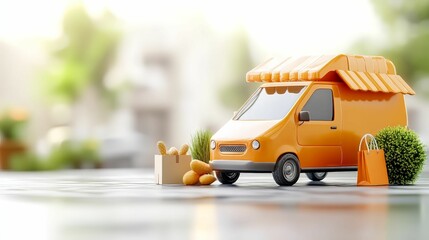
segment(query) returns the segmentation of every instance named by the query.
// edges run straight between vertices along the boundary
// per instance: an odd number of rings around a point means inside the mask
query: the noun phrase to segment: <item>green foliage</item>
[[[404,21],[410,23],[415,23],[417,24],[428,19],[429,19],[429,2],[426,0],[415,0],[411,1],[407,0],[373,0],[374,6],[376,10],[381,17],[384,22],[388,24],[393,25],[401,21]]]
[[[16,154],[12,156],[9,160],[9,166],[11,170],[18,171],[36,171],[41,170],[41,161],[39,157],[34,154],[30,153],[23,153],[21,154]]]
[[[429,74],[429,54],[426,53],[429,48],[429,30],[428,26],[429,20],[429,1],[425,0],[415,0],[411,1],[405,0],[372,0],[376,12],[383,21],[386,27],[385,36],[385,43],[377,44],[367,39],[362,39],[353,46],[353,52],[358,52],[362,54],[375,55],[381,55],[393,61],[399,74],[409,83],[413,85],[420,81],[428,78]],[[429,96],[429,92],[424,88],[418,88],[417,91]]]
[[[244,30],[242,29],[231,37],[231,41],[229,41],[231,45],[230,54],[226,59],[228,59],[229,71],[226,71],[225,77],[228,79],[227,84],[220,89],[219,98],[223,105],[231,109],[237,110],[245,101],[257,88],[260,85],[245,82],[246,73],[255,65],[252,63],[248,38]]]
[[[97,143],[90,140],[78,143],[70,142],[65,142],[53,148],[48,156],[44,158],[39,157],[32,153],[17,154],[13,156],[10,161],[10,166],[11,170],[20,171],[41,171],[65,169],[76,168],[80,168],[84,165],[98,166],[100,162],[100,158]]]
[[[20,140],[22,137],[23,132],[27,122],[26,119],[18,118],[16,118],[7,113],[0,116],[0,137],[6,140],[11,140],[13,141]]]
[[[116,22],[113,16],[107,12],[99,19],[92,19],[88,14],[82,5],[77,5],[68,9],[63,20],[63,34],[62,38],[57,44],[53,44],[54,48],[52,55],[55,61],[43,76],[42,87],[44,94],[52,101],[74,102],[87,87],[93,86],[105,97],[107,101],[111,101],[112,95],[102,82],[103,78],[110,64],[120,38],[120,33],[114,28]]]
[[[375,136],[379,147],[385,151],[386,165],[388,173],[389,183],[401,185],[410,184],[414,183],[417,180],[418,176],[422,170],[426,157],[424,146],[415,132],[404,127],[399,126],[397,127],[388,127],[383,129]]]
[[[210,161],[210,140],[212,136],[213,135],[211,131],[205,130],[201,130],[196,132],[196,134],[192,136],[190,147],[191,153],[193,159],[197,159],[207,163]]]

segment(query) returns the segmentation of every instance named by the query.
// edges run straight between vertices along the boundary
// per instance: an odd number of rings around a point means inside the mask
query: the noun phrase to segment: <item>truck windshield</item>
[[[239,111],[234,118],[234,120],[279,120],[285,117],[302,93],[306,86],[281,86],[279,87],[267,87],[259,88]]]

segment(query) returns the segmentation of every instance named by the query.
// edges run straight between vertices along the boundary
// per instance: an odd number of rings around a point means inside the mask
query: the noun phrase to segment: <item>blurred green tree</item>
[[[45,95],[52,100],[57,101],[61,101],[70,103],[75,101],[85,89],[91,85],[97,89],[106,100],[112,101],[112,92],[105,87],[102,81],[116,50],[121,34],[115,27],[117,24],[113,15],[106,11],[100,19],[92,19],[88,14],[82,5],[75,5],[67,10],[63,19],[63,35],[53,46],[52,54],[54,61],[44,76],[42,82],[42,87]]]
[[[250,84],[245,81],[246,73],[255,66],[252,61],[248,39],[248,37],[244,29],[240,29],[233,34],[229,42],[231,51],[228,60],[229,64],[228,79],[227,84],[222,87],[219,94],[219,97],[222,104],[230,109],[237,110],[251,94],[255,91],[258,86],[257,84]]]
[[[382,46],[376,46],[371,42],[363,39],[354,45],[354,49],[367,54],[371,54],[382,55],[392,60],[396,66],[398,73],[403,76],[405,80],[414,86],[419,81],[429,77],[429,1],[425,0],[415,0],[411,1],[401,0],[372,0],[377,14],[379,15],[386,27],[386,35],[388,40],[384,42]]]

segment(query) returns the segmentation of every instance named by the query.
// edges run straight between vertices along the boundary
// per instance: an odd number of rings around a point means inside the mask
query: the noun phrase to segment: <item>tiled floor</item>
[[[303,173],[299,182],[292,187],[278,187],[272,179],[271,174],[243,174],[235,185],[225,186],[216,183],[211,186],[186,187],[178,185],[162,186],[153,184],[153,177],[150,170],[84,170],[72,171],[37,173],[22,173],[0,172],[0,239],[51,239],[55,240],[70,239],[119,239],[123,240],[130,239],[429,239],[429,173],[423,173],[416,185],[408,186],[374,187],[355,187],[356,173],[330,173],[323,183],[311,183]]]

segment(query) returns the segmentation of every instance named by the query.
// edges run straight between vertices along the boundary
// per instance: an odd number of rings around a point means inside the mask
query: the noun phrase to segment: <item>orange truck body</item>
[[[249,72],[246,77],[248,82],[263,82],[261,86],[228,123],[212,136],[211,153],[211,165],[216,172],[273,172],[277,162],[284,154],[294,154],[299,161],[300,172],[323,172],[356,170],[359,141],[364,134],[369,133],[374,135],[383,128],[389,126],[407,126],[407,112],[403,94],[415,94],[405,81],[398,75],[392,62],[382,57],[340,55],[330,56],[322,56],[280,59],[272,59],[258,66]],[[309,119],[300,121],[300,113],[304,111],[309,112]],[[256,150],[252,144],[255,140],[259,143]],[[277,108],[285,112],[278,115]]]

